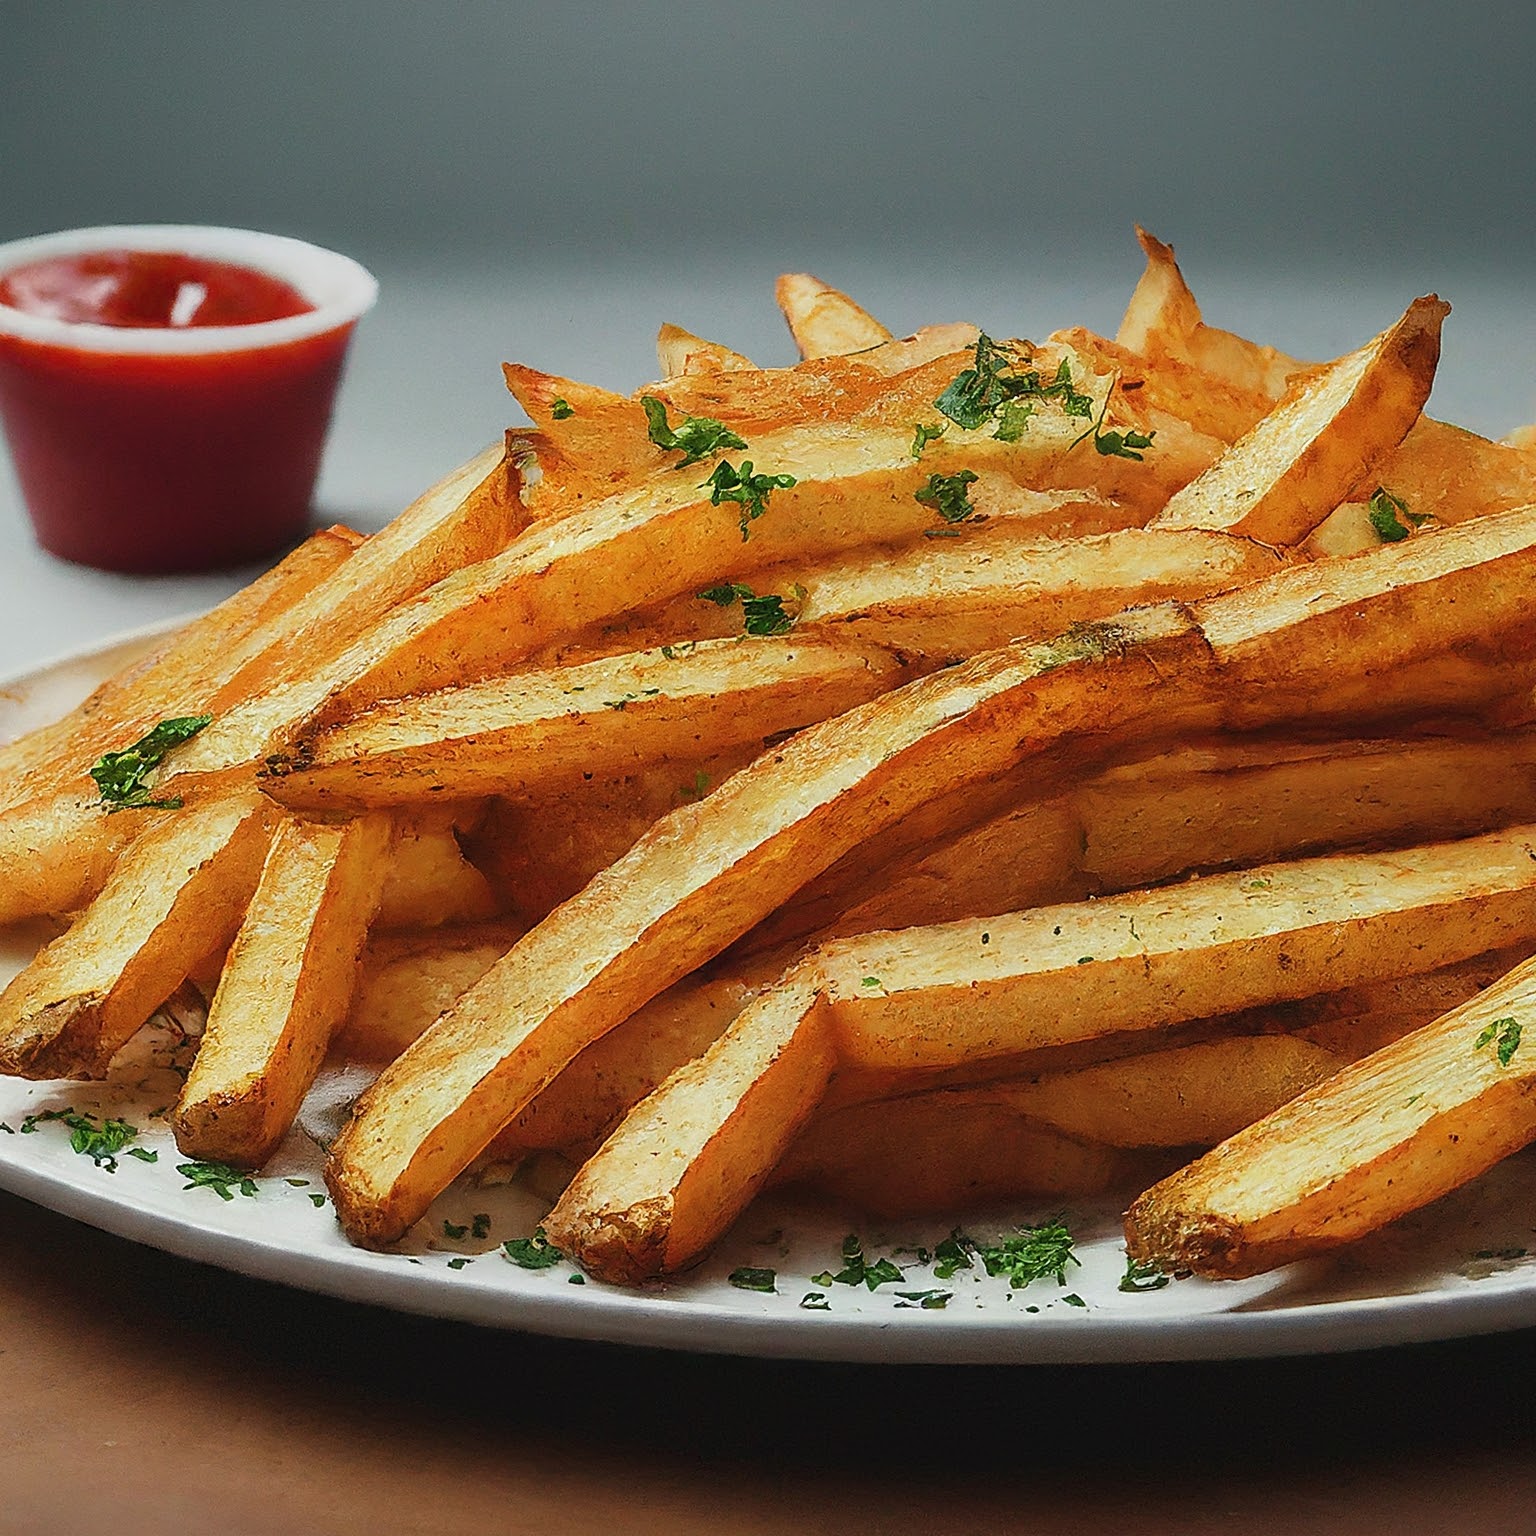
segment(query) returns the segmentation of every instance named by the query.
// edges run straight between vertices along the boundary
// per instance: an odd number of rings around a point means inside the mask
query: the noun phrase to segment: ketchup
[[[120,250],[84,253],[39,260],[0,275],[0,303],[24,312],[68,322],[127,328],[179,328],[239,325],[269,321],[310,312],[315,307],[291,284],[252,268],[177,252]]]
[[[254,327],[313,313],[319,308],[287,281],[253,268],[175,251],[102,249],[35,260],[0,273],[0,304],[43,320],[44,328],[0,325],[0,407],[23,495],[39,542],[56,556],[109,570],[148,573],[217,569],[268,556],[303,535],[339,376],[358,311],[339,314],[333,327],[274,326],[271,340]],[[189,333],[212,327],[254,328],[198,347]],[[120,330],[121,348],[97,328]],[[164,348],[149,339],[154,330],[167,333]],[[73,339],[75,324],[94,328]]]

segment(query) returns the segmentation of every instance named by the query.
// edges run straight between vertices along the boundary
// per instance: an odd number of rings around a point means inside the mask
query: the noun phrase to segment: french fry
[[[379,895],[394,830],[388,815],[380,814],[332,825],[287,818],[277,828],[250,904],[225,964],[196,1057],[171,1120],[178,1146],[188,1156],[247,1168],[261,1166],[283,1140],[352,1001],[359,956]]]
[[[1440,325],[1450,307],[1433,297],[1415,300],[1399,322],[1364,347],[1311,376],[1203,475],[1172,496],[1152,526],[1217,528],[1282,547],[1300,543],[1335,509],[1374,461],[1401,443],[1428,399],[1439,355]]]
[[[100,685],[79,706],[55,722],[0,747],[0,778],[7,808],[62,790],[88,790],[87,770],[105,753],[138,740],[162,719],[201,710],[230,684],[231,674],[254,644],[259,646],[295,605],[353,555],[363,539],[347,529],[334,528],[316,533],[265,574],[221,604],[177,630],[146,655]]]
[[[371,933],[360,962],[360,972],[348,1016],[332,1041],[333,1054],[344,1060],[382,1064],[394,1059],[490,968],[521,935],[522,927],[509,919]]]
[[[341,809],[520,791],[630,771],[677,754],[701,755],[747,745],[837,714],[896,685],[907,671],[893,652],[849,640],[752,637],[670,647],[425,695],[374,709],[267,760],[268,793],[289,806]]]
[[[1151,359],[1170,359],[1188,364],[1230,386],[1278,401],[1286,392],[1294,378],[1311,367],[1270,347],[1258,345],[1240,336],[1208,325],[1175,260],[1173,249],[1139,227],[1135,231],[1148,263],[1133,293],[1115,339],[1118,344]]]
[[[770,1186],[806,1185],[822,1196],[871,1215],[897,1218],[930,1213],[948,1215],[994,1202],[1024,1198],[1076,1198],[1097,1193],[1123,1181],[1136,1164],[1116,1149],[1076,1139],[1045,1123],[1024,1117],[976,1089],[961,1107],[939,1093],[814,1117],[770,1174]],[[725,1233],[723,1225],[710,1242]]]
[[[1531,1091],[1532,1056],[1521,1035],[1536,1009],[1536,961],[1526,961],[1474,999],[1361,1061],[1255,1123],[1139,1197],[1126,1215],[1126,1247],[1134,1259],[1214,1277],[1241,1277],[1336,1248],[1431,1202],[1536,1138],[1536,1096]]]
[[[842,292],[805,273],[780,275],[776,284],[775,295],[803,359],[862,352],[892,340],[891,332]]]
[[[270,809],[259,796],[247,795],[163,818],[127,847],[99,896],[65,933],[41,950],[0,995],[0,1071],[33,1078],[103,1076],[113,1056],[206,955],[228,940],[256,883],[270,835]]]
[[[498,901],[486,876],[466,859],[459,837],[472,835],[482,819],[483,807],[446,806],[404,811],[397,816],[395,834],[373,922],[381,929],[421,929],[487,920],[497,914]]]
[[[696,1259],[750,1201],[821,1098],[835,1063],[831,1039],[818,1009],[815,982],[793,974],[752,1003],[701,1058],[682,1067],[628,1115],[619,1129],[582,1168],[543,1224],[551,1241],[601,1279],[628,1282],[679,1269]]]
[[[754,365],[745,355],[721,344],[708,341],[672,324],[663,324],[659,330],[657,340],[658,367],[663,378],[699,373],[751,369]]]

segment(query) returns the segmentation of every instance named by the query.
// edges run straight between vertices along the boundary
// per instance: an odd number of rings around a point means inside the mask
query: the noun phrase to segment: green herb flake
[[[287,1177],[282,1181],[290,1187],[303,1188],[308,1186],[310,1181],[304,1178],[292,1177]]]
[[[897,1309],[917,1307],[926,1310],[943,1310],[954,1296],[952,1292],[936,1289],[916,1291],[904,1291],[895,1293],[900,1298],[896,1304]]]
[[[988,1274],[992,1276],[1006,1275],[1015,1289],[1022,1289],[1041,1278],[1052,1277],[1064,1287],[1067,1266],[1080,1264],[1073,1251],[1074,1241],[1068,1228],[1059,1222],[1021,1229],[995,1246],[978,1245],[976,1250]]]
[[[669,425],[666,404],[656,396],[643,395],[640,402],[648,423],[648,440],[665,451],[680,451],[685,455],[675,467],[683,468],[728,449],[746,449],[747,443],[715,418],[688,416],[675,428]]]
[[[979,479],[978,475],[970,469],[962,469],[951,475],[931,474],[925,485],[914,492],[914,500],[923,505],[932,507],[946,523],[953,524],[963,521],[974,515],[975,509],[967,494],[968,487]]]
[[[959,1269],[973,1269],[972,1252],[975,1246],[967,1236],[957,1230],[949,1237],[936,1245],[933,1255],[933,1273],[936,1279],[944,1280],[952,1278]]]
[[[763,594],[746,598],[743,602],[743,626],[745,634],[757,636],[777,636],[788,632],[793,626],[794,616],[784,610],[784,599],[776,594]]]
[[[182,806],[181,798],[153,799],[147,783],[148,777],[172,749],[188,740],[212,722],[211,714],[165,719],[131,746],[120,751],[105,753],[89,771],[99,791],[101,804],[111,812],[127,809],[157,808],[176,809]]]
[[[140,1147],[127,1147],[125,1155],[146,1163],[157,1163],[159,1155],[157,1150],[153,1150]]]
[[[871,1265],[864,1254],[861,1241],[856,1235],[850,1233],[842,1242],[843,1268],[837,1272],[826,1271],[811,1277],[811,1284],[825,1288],[835,1284],[855,1286],[862,1284],[872,1291],[885,1284],[902,1280],[902,1270],[888,1258],[881,1258]]]
[[[567,420],[576,414],[573,406],[563,397],[555,397],[551,404],[550,415],[553,420]]]
[[[1170,1277],[1159,1269],[1155,1263],[1138,1261],[1128,1256],[1125,1272],[1118,1283],[1119,1291],[1127,1293],[1142,1293],[1164,1289],[1170,1282]]]
[[[470,1231],[468,1224],[454,1224],[445,1219],[442,1223],[442,1229],[443,1235],[451,1240],[459,1240],[464,1238]]]
[[[1521,1043],[1522,1024],[1513,1017],[1505,1017],[1493,1021],[1480,1032],[1474,1043],[1474,1050],[1482,1050],[1491,1044],[1495,1044],[1495,1056],[1500,1067],[1508,1067]]]
[[[830,1304],[826,1295],[819,1291],[810,1291],[803,1296],[798,1304],[801,1309],[830,1311]]]
[[[467,1266],[470,1261],[469,1257],[461,1256],[448,1259],[446,1267],[451,1270],[460,1270]]]
[[[549,1242],[543,1228],[539,1226],[531,1237],[514,1239],[502,1244],[507,1260],[525,1269],[536,1270],[551,1268],[563,1261],[564,1253]]]
[[[791,488],[798,482],[793,475],[755,473],[752,460],[743,460],[739,469],[723,458],[701,488],[711,488],[711,504],[717,507],[729,501],[741,507],[739,525],[743,541],[748,540],[750,523],[765,514],[773,490]]]
[[[231,1202],[236,1192],[250,1199],[257,1195],[257,1186],[254,1180],[241,1170],[222,1163],[206,1161],[194,1161],[176,1165],[176,1172],[189,1181],[183,1186],[185,1190],[209,1188],[222,1200]]]
[[[963,429],[974,430],[982,426],[992,415],[994,411],[1015,393],[1013,371],[1018,355],[1014,349],[980,333],[974,346],[972,366],[961,371],[934,401],[935,408]]]
[[[997,412],[993,437],[1002,442],[1013,443],[1022,439],[1035,412],[1035,404],[1030,401],[1010,401],[1004,402]]]
[[[1371,526],[1383,542],[1391,543],[1403,540],[1429,520],[1428,514],[1413,514],[1404,501],[1379,485],[1368,500],[1367,509]]]
[[[477,1213],[472,1216],[471,1225],[471,1236],[475,1239],[484,1239],[489,1235],[491,1224],[491,1219],[488,1213]]]
[[[1083,1298],[1076,1293],[1068,1293],[1059,1299],[1065,1304],[1076,1308],[1087,1309],[1087,1304]]]
[[[721,583],[697,592],[696,596],[701,600],[710,602],[720,607],[728,607],[738,601],[744,601],[753,597],[754,593],[752,587],[739,583]]]
[[[733,1270],[728,1277],[729,1284],[739,1289],[768,1293],[776,1293],[776,1271],[771,1268],[742,1266]]]
[[[70,1132],[70,1146],[75,1153],[90,1157],[95,1165],[110,1173],[117,1170],[117,1157],[137,1135],[137,1128],[122,1119],[99,1119],[94,1113],[77,1111],[72,1107],[44,1111],[24,1117],[20,1129],[21,1134],[35,1134],[41,1124],[58,1122]]]
[[[880,977],[873,976],[866,976],[861,979],[860,986],[867,989],[874,988],[880,988],[883,984]]]
[[[932,424],[918,423],[915,428],[915,433],[910,452],[912,458],[919,459],[928,443],[942,437],[947,429],[947,423]]]
[[[307,1197],[312,1205],[316,1208],[323,1208],[326,1203],[327,1198],[325,1195],[317,1193],[310,1193]]]

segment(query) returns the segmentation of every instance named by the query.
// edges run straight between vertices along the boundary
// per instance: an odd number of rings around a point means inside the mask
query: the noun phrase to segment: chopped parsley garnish
[[[513,1239],[503,1244],[503,1251],[508,1260],[525,1269],[539,1270],[553,1267],[563,1261],[564,1253],[549,1242],[542,1227],[536,1229],[532,1237]]]
[[[469,1257],[460,1256],[451,1258],[447,1262],[447,1268],[454,1270],[459,1270],[465,1268],[470,1261]]]
[[[1053,1275],[1058,1284],[1064,1286],[1067,1266],[1080,1264],[1073,1251],[1073,1237],[1066,1226],[1058,1222],[1020,1230],[993,1247],[977,1245],[976,1251],[989,1275],[1006,1275],[1015,1289],[1022,1289],[1037,1280]]]
[[[1428,514],[1413,514],[1403,500],[1379,485],[1368,500],[1368,516],[1372,527],[1383,542],[1397,542],[1403,540],[1429,520]]]
[[[733,1270],[728,1277],[728,1282],[734,1287],[741,1289],[769,1293],[776,1293],[776,1271],[771,1268],[742,1266]]]
[[[557,397],[551,402],[550,415],[553,420],[565,420],[575,415],[574,407],[563,397]]]
[[[786,599],[778,594],[755,594],[750,586],[740,583],[722,583],[698,592],[696,597],[725,608],[739,600],[742,604],[744,634],[767,637],[785,634],[792,628],[798,613],[798,604],[804,600],[804,588],[795,587],[789,600],[795,606],[793,610],[785,608]]]
[[[89,771],[97,786],[102,804],[111,812],[126,809],[153,808],[176,809],[183,805],[181,798],[153,799],[146,781],[168,752],[189,739],[211,723],[211,714],[164,719],[132,746],[120,751],[105,753]]]
[[[23,1134],[34,1134],[41,1123],[58,1122],[70,1131],[70,1146],[75,1153],[90,1157],[95,1165],[109,1172],[117,1171],[117,1157],[137,1135],[137,1128],[124,1120],[113,1118],[102,1119],[90,1112],[80,1112],[71,1107],[27,1115],[19,1128]],[[153,1161],[158,1155],[141,1153],[136,1154]]]
[[[703,486],[711,489],[711,505],[718,506],[731,501],[741,507],[739,522],[743,542],[749,538],[749,524],[766,513],[769,498],[775,489],[789,489],[797,484],[796,477],[788,474],[755,474],[752,460],[743,460],[739,469],[723,458]]]
[[[928,443],[941,437],[947,429],[947,424],[941,422],[932,424],[918,423],[915,428],[915,433],[910,453],[914,459],[920,458]]]
[[[195,1161],[176,1165],[176,1171],[189,1181],[183,1189],[209,1188],[224,1201],[232,1201],[236,1192],[245,1197],[256,1197],[257,1186],[254,1180],[243,1171],[222,1163],[205,1161]]]
[[[1116,430],[1105,431],[1103,427],[1112,390],[1106,394],[1098,419],[1069,446],[1069,451],[1091,435],[1095,449],[1101,456],[1115,456],[1138,461],[1143,461],[1143,450],[1152,446],[1156,433],[1143,433],[1129,429],[1123,432]]]
[[[914,492],[914,498],[917,502],[934,508],[946,523],[957,523],[972,516],[976,510],[967,495],[967,488],[978,480],[978,475],[970,469],[962,469],[951,475],[930,474],[926,485]]]
[[[826,1271],[810,1277],[813,1285],[827,1287],[836,1284],[855,1286],[863,1284],[872,1292],[882,1285],[901,1281],[902,1270],[888,1258],[882,1258],[870,1265],[863,1252],[861,1240],[855,1235],[851,1234],[844,1238],[841,1247],[843,1268],[837,1272]]]
[[[470,1227],[466,1224],[454,1224],[445,1219],[442,1224],[443,1235],[451,1240],[460,1240],[468,1234]]]
[[[900,1299],[896,1302],[897,1309],[917,1307],[926,1310],[943,1310],[954,1296],[952,1292],[936,1289],[916,1291],[904,1291],[896,1293]]]
[[[818,1291],[813,1291],[805,1293],[798,1305],[803,1309],[812,1310],[830,1310],[830,1304],[825,1294]]]
[[[675,467],[680,468],[703,461],[706,457],[730,449],[745,449],[747,445],[745,441],[714,418],[688,416],[675,428],[669,425],[666,404],[656,396],[643,395],[640,402],[648,421],[648,440],[665,451],[680,451],[685,455]]]
[[[139,1147],[127,1147],[125,1155],[146,1163],[158,1163],[158,1151]]]
[[[880,988],[883,984],[880,977],[874,976],[866,976],[861,979],[860,986],[867,989]]]
[[[936,1246],[933,1255],[933,1271],[935,1278],[943,1280],[952,1278],[958,1270],[972,1268],[971,1250],[975,1247],[970,1240],[957,1230]]]
[[[312,1205],[316,1208],[322,1208],[326,1203],[327,1196],[317,1193],[310,1193],[307,1197]]]
[[[472,1216],[471,1234],[474,1239],[483,1239],[489,1235],[491,1219],[488,1213],[477,1213]]]
[[[1067,1305],[1077,1308],[1086,1309],[1088,1304],[1081,1296],[1076,1293],[1068,1293],[1061,1298],[1062,1302]]]
[[[1522,1027],[1520,1022],[1513,1017],[1505,1017],[1493,1021],[1480,1032],[1474,1043],[1474,1050],[1482,1050],[1491,1044],[1495,1045],[1496,1058],[1500,1067],[1508,1067],[1521,1043]]]
[[[934,402],[936,409],[963,428],[974,431],[994,419],[994,437],[1009,443],[1022,438],[1038,402],[1054,401],[1067,417],[1089,418],[1092,413],[1093,398],[1075,388],[1069,359],[1062,357],[1054,375],[1047,379],[1037,369],[1020,366],[1031,360],[1010,345],[997,343],[982,332],[974,346],[972,367],[962,370]]]
[[[1138,1261],[1128,1256],[1125,1272],[1118,1284],[1119,1291],[1127,1293],[1141,1293],[1163,1289],[1170,1283],[1170,1277],[1159,1269],[1155,1263]]]

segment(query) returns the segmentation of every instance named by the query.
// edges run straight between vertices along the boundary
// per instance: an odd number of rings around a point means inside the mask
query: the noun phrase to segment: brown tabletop
[[[0,1532],[278,1532],[804,1533],[961,1532],[1418,1532],[1528,1533],[1536,1529],[1536,1331],[1348,1356],[1187,1366],[983,1368],[837,1366],[679,1355],[550,1340],[404,1316],[267,1285],[139,1247],[0,1194]]]

